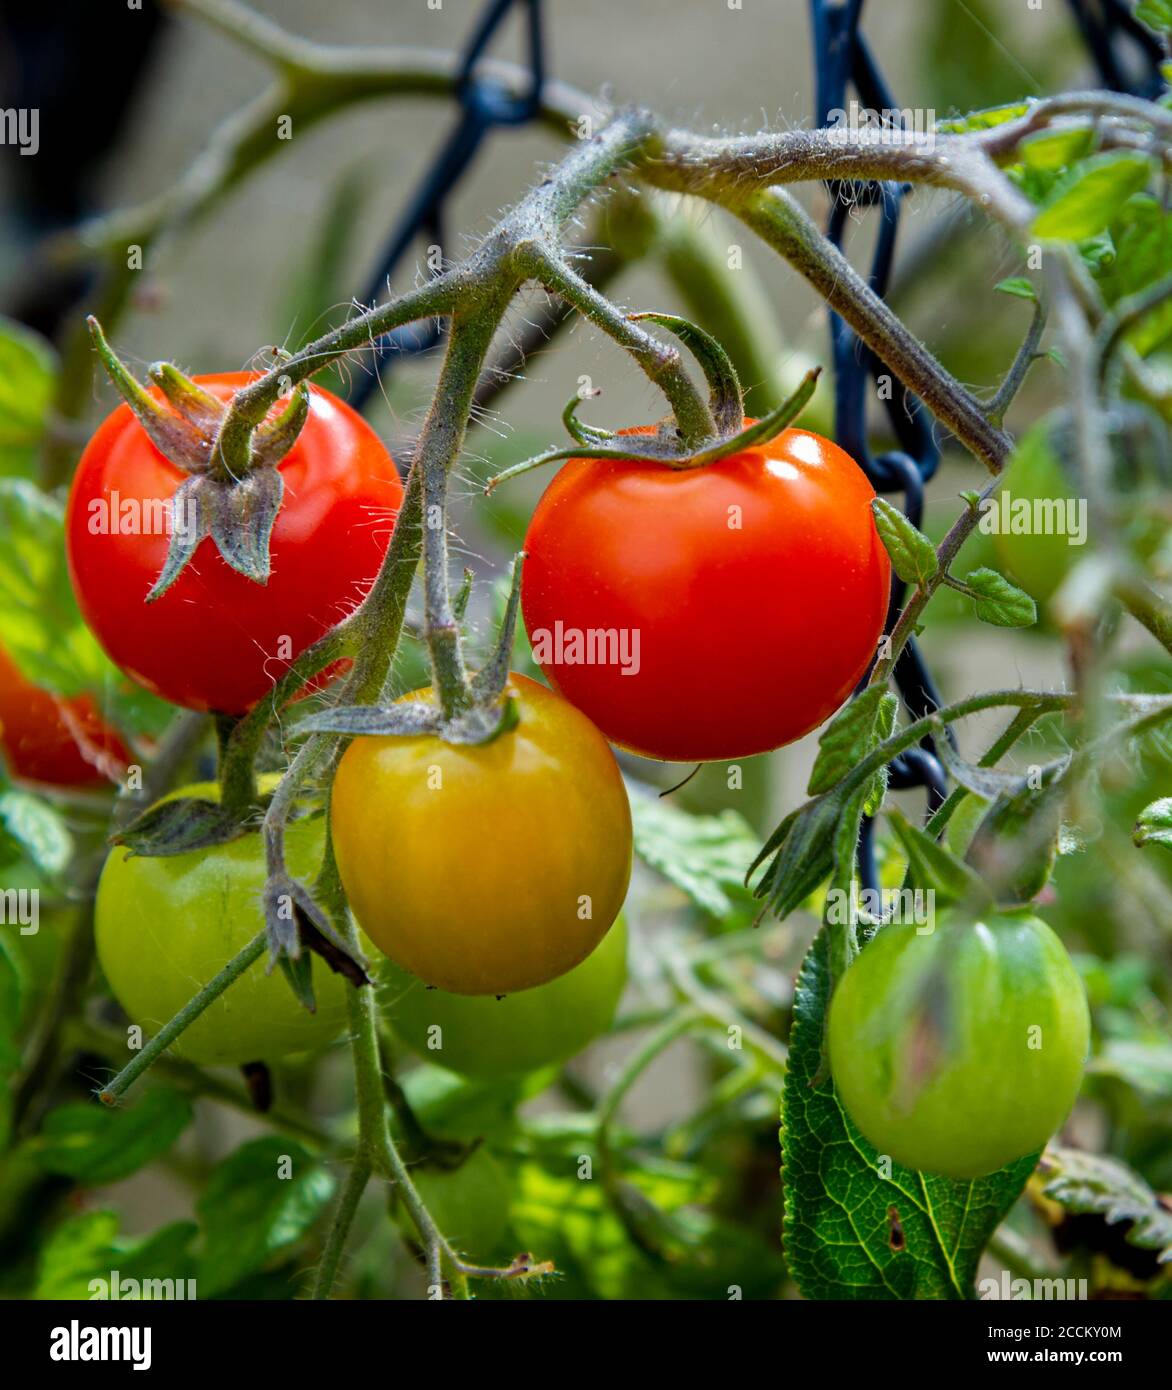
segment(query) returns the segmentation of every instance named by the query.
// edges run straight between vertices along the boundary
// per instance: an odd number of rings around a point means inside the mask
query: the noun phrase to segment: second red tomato
[[[229,567],[208,537],[202,540],[189,566],[155,603],[144,602],[164,563],[170,537],[157,523],[159,501],[169,501],[185,475],[153,445],[126,405],[119,406],[96,431],[80,461],[70,498],[67,526],[69,564],[82,613],[111,658],[135,680],[167,700],[194,709],[240,714],[266,694],[298,655],[358,605],[378,572],[403,495],[396,468],[374,431],[341,400],[311,385],[309,416],[295,444],[279,465],[286,489],[271,537],[272,572],[267,584],[258,584]],[[228,373],[196,378],[204,389],[227,401],[253,374]]]
[[[816,434],[790,428],[773,441],[699,468],[679,469],[644,461],[570,460],[558,473],[535,510],[526,538],[522,598],[525,622],[537,661],[556,688],[594,721],[613,743],[651,758],[688,762],[751,756],[789,743],[820,725],[846,700],[875,653],[889,602],[890,566],[869,510],[874,492],[858,465],[836,445]]]

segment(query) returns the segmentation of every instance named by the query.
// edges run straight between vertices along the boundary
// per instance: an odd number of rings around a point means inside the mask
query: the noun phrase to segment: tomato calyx
[[[284,482],[277,466],[295,443],[310,412],[308,385],[300,382],[281,411],[249,431],[233,428],[230,407],[167,362],[154,363],[146,373],[163,400],[142,386],[111,349],[95,317],[87,320],[95,347],[108,375],[152,443],[173,465],[189,475],[177,488],[170,503],[170,539],[164,567],[147,595],[147,603],[158,600],[179,577],[204,539],[210,536],[227,565],[254,582],[265,585],[271,574],[270,538],[284,496]]]
[[[569,447],[555,446],[499,473],[485,482],[484,491],[488,495],[501,483],[546,464],[571,459],[604,459],[628,461],[648,461],[679,469],[700,468],[736,453],[773,440],[796,419],[812,397],[822,369],[816,366],[808,372],[795,392],[776,409],[732,433],[720,435],[697,449],[680,450],[677,430],[662,427],[652,433],[620,434],[586,426],[576,419],[575,413],[582,400],[599,394],[595,391],[572,399],[563,413],[563,421],[576,441]]]
[[[110,839],[110,843],[125,848],[129,857],[166,857],[225,844],[242,837],[249,828],[219,802],[199,797],[181,797],[160,802],[146,810]]]
[[[508,689],[510,665],[520,605],[520,586],[524,552],[519,552],[514,561],[509,596],[494,650],[488,662],[469,681],[467,705],[446,717],[438,701],[402,700],[388,706],[339,706],[314,713],[297,723],[295,733],[315,732],[328,734],[412,737],[431,733],[449,744],[475,746],[487,744],[516,728],[520,718],[518,702]],[[470,578],[463,587],[456,606],[461,615],[466,607],[470,590]]]
[[[312,956],[318,955],[333,972],[340,974],[356,988],[372,984],[365,961],[337,932],[326,913],[306,887],[284,871],[269,875],[264,892],[264,919],[269,951],[268,972],[279,964],[299,1002],[312,1013],[316,1009],[312,981]]]

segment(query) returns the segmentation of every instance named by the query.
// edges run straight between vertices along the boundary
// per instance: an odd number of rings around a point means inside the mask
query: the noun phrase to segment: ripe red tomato
[[[526,538],[522,598],[526,627],[538,661],[550,681],[616,744],[651,758],[698,761],[755,755],[793,741],[819,725],[848,697],[875,652],[888,605],[890,566],[871,516],[872,488],[854,461],[828,439],[791,428],[773,440],[702,467],[682,470],[644,461],[570,460],[559,472],[536,507]]]
[[[374,432],[345,402],[312,385],[310,415],[292,449],[279,464],[286,488],[271,538],[272,575],[263,586],[230,569],[208,537],[171,588],[153,604],[143,602],[163,566],[168,546],[166,531],[153,524],[151,535],[129,531],[171,497],[185,475],[152,444],[126,405],[121,405],[100,425],[84,452],[72,487],[66,523],[70,570],[83,615],[112,659],[130,676],[164,698],[193,709],[240,714],[265,695],[298,655],[357,606],[378,572],[402,499],[402,487],[392,460]],[[254,376],[240,372],[194,378],[204,389],[226,401]]]
[[[0,647],[0,743],[10,774],[19,779],[50,785],[79,788],[97,786],[117,777],[131,756],[116,732],[102,719],[89,695],[62,698],[29,682],[6,651]]]

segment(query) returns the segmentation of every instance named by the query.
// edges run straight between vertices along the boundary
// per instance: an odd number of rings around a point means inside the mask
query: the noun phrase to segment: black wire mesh
[[[390,277],[418,236],[425,235],[433,245],[444,246],[446,202],[477,154],[486,136],[495,128],[520,126],[531,121],[539,111],[545,72],[541,0],[490,0],[464,51],[456,87],[460,116],[394,229],[367,290],[366,303],[381,298]],[[518,97],[478,71],[476,66],[513,9],[519,5],[525,12],[530,88]],[[376,341],[371,371],[355,376],[349,395],[350,404],[360,410],[378,386],[393,358],[431,351],[443,337],[439,323],[433,320],[394,330]]]
[[[465,48],[456,89],[460,116],[394,229],[368,288],[367,301],[378,298],[409,248],[420,235],[443,247],[447,201],[493,129],[523,125],[538,115],[546,69],[540,0],[490,0]],[[834,311],[829,316],[835,387],[835,436],[839,445],[859,463],[877,493],[900,493],[905,513],[917,527],[922,524],[924,488],[939,466],[940,450],[930,414],[916,397],[894,387],[884,395],[884,407],[898,447],[875,455],[869,448],[867,422],[868,382],[878,382],[887,368]],[[904,120],[860,28],[864,0],[811,0],[818,125],[827,126],[833,112],[845,111],[848,92],[853,90],[861,107]],[[1133,16],[1123,0],[1067,0],[1103,86],[1150,97],[1162,89],[1160,44]],[[885,295],[890,281],[902,205],[910,187],[896,182],[831,182],[827,236],[840,247],[852,210],[875,209],[881,220],[868,280],[877,294]],[[530,84],[519,97],[476,69],[478,63],[515,7],[524,8]],[[443,335],[438,321],[398,328],[377,341],[371,371],[355,377],[350,402],[361,409],[395,359],[433,350]],[[892,789],[925,788],[930,816],[947,792],[946,774],[930,737],[889,765]],[[940,706],[940,695],[914,638],[907,643],[894,668],[893,679],[909,718],[916,721]],[[872,821],[864,819],[857,852],[863,887],[877,887]],[[906,597],[906,584],[893,577],[886,630],[889,634]]]

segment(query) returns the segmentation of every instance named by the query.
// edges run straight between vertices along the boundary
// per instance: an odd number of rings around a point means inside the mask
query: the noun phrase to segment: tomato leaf
[[[169,1149],[193,1117],[189,1102],[176,1091],[156,1087],[130,1107],[112,1109],[88,1102],[60,1106],[48,1113],[38,1137],[30,1145],[44,1170],[61,1174],[93,1186],[125,1179]]]
[[[936,123],[935,129],[942,133],[961,133],[992,128],[1028,113],[1030,102],[1013,102],[1015,103],[974,111],[963,116],[943,120]]]
[[[835,839],[848,799],[840,788],[806,803],[784,823],[786,830],[767,869],[755,886],[754,892],[779,919],[783,919],[804,901],[831,873],[834,863]]]
[[[892,566],[899,578],[907,583],[920,584],[932,578],[938,570],[938,559],[931,541],[919,531],[902,512],[884,499],[877,497],[871,503],[877,531],[890,557]]]
[[[0,567],[0,641],[29,681],[66,697],[89,691],[99,699],[104,715],[124,732],[159,732],[172,717],[174,708],[126,681],[107,658],[83,621],[74,596],[67,568],[63,504],[23,479],[1,479],[0,484],[0,531],[4,536],[4,557]]]
[[[1031,597],[998,572],[990,568],[983,567],[968,573],[964,582],[975,601],[975,611],[977,618],[996,627],[1026,627],[1035,624],[1037,619],[1036,603]]]
[[[742,882],[757,850],[756,836],[749,824],[735,811],[728,808],[715,815],[692,815],[657,797],[634,793],[630,798],[634,833],[634,848],[639,857],[688,896],[703,911],[720,920],[744,910],[751,899]]]
[[[0,318],[0,476],[31,475],[42,437],[55,386],[58,366],[56,356],[48,342],[27,328],[9,319]]]
[[[65,823],[56,809],[43,799],[30,793],[10,789],[0,792],[0,862],[12,862],[25,856],[42,872],[50,876],[62,873],[72,855],[73,841]]]
[[[1011,277],[998,282],[994,287],[996,291],[1033,302],[1037,302],[1037,290],[1031,281],[1024,277]]]
[[[1133,832],[1133,840],[1138,848],[1150,843],[1158,844],[1172,849],[1172,796],[1152,802],[1139,813]]]
[[[783,1242],[790,1271],[807,1299],[964,1299],[973,1297],[978,1260],[990,1236],[1016,1200],[1037,1159],[1029,1156],[991,1175],[967,1183],[920,1173],[893,1163],[890,1179],[879,1176],[879,1153],[864,1139],[840,1106],[830,1080],[814,1086],[830,989],[827,937],[823,929],[807,953],[797,981],[782,1117]]]
[[[820,736],[819,751],[808,783],[807,794],[813,796],[828,790],[835,785],[880,742],[891,734],[898,705],[898,698],[881,686],[870,686],[842,708]]]
[[[1116,1158],[1050,1145],[1039,1162],[1039,1174],[1043,1179],[1042,1193],[1072,1213],[1101,1215],[1108,1225],[1127,1223],[1126,1242],[1139,1248],[1157,1251],[1161,1262],[1172,1262],[1172,1214],[1142,1178]]]
[[[195,1274],[194,1260],[189,1248],[199,1228],[192,1222],[180,1221],[166,1225],[142,1240],[119,1235],[119,1216],[109,1209],[85,1212],[64,1222],[54,1230],[42,1248],[32,1297],[39,1299],[90,1299],[104,1294],[119,1300],[168,1300],[193,1296],[184,1283]],[[118,1279],[117,1291],[113,1287],[114,1270]]]
[[[214,1169],[197,1207],[205,1239],[198,1263],[200,1294],[204,1297],[224,1292],[243,1279],[262,1270],[301,1240],[334,1196],[335,1178],[298,1143],[285,1137],[267,1136],[244,1144]]]
[[[1145,188],[1154,171],[1153,161],[1144,155],[1127,151],[1109,151],[1089,157],[1073,167],[1057,184],[1033,223],[1032,233],[1041,238],[1077,241],[1093,236],[1107,227],[1129,198]]]
[[[1018,147],[1024,163],[1031,168],[1049,171],[1068,167],[1091,152],[1095,139],[1094,132],[1090,126],[1051,131],[1045,130],[1026,137]]]
[[[1138,0],[1134,9],[1135,18],[1158,34],[1172,33],[1172,0]]]

